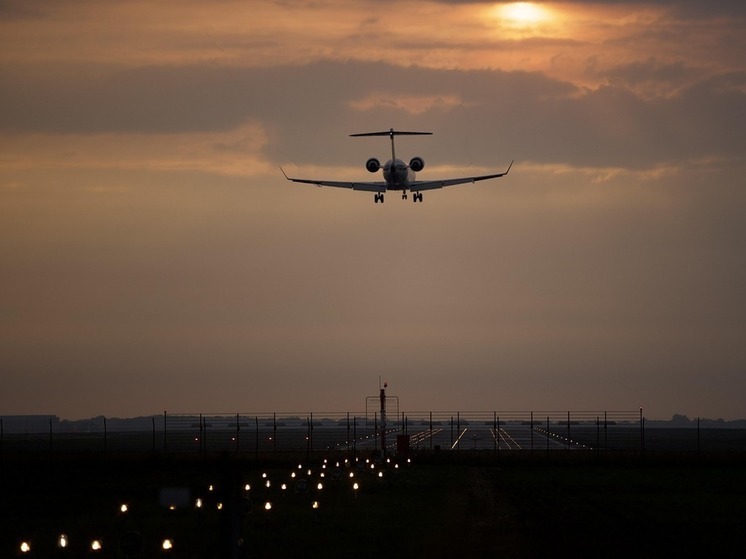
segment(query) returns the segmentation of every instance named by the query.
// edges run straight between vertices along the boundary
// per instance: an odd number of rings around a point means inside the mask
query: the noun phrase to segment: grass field
[[[122,542],[125,534],[138,533],[141,539],[141,557],[228,557],[227,543],[242,538],[239,557],[662,557],[746,557],[746,544],[741,531],[746,522],[746,471],[740,458],[679,462],[675,460],[529,460],[523,454],[520,459],[478,460],[429,455],[414,458],[412,463],[356,464],[332,461],[303,465],[226,460],[115,460],[4,461],[0,466],[0,557],[20,556],[21,541],[30,542],[30,557],[89,556],[91,539],[99,538],[104,546],[97,556],[126,557]],[[189,502],[170,511],[163,488],[188,489]],[[60,533],[68,535],[69,547],[63,552],[55,547]],[[163,538],[171,538],[174,548],[165,552],[161,549]],[[307,491],[297,484],[300,479],[307,481]]]

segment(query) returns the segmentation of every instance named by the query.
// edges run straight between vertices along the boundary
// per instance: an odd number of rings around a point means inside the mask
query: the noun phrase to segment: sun
[[[530,25],[538,23],[547,18],[546,11],[535,3],[529,2],[513,2],[505,5],[500,8],[500,14],[504,19],[508,20],[517,25]]]

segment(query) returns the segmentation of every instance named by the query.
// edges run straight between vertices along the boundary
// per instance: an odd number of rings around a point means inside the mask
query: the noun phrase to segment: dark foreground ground
[[[311,464],[241,461],[229,458],[197,460],[128,459],[15,460],[5,457],[0,465],[0,557],[21,557],[20,544],[26,540],[31,547],[28,557],[222,557],[317,557],[746,557],[746,470],[743,456],[646,457],[529,459],[504,455],[499,461],[464,452],[460,457],[427,455],[381,463],[344,463],[344,456],[316,457]],[[67,534],[68,547],[60,551],[55,543],[61,533]],[[89,549],[92,539],[100,539],[103,549],[95,553]],[[161,547],[164,537],[173,540],[173,549],[165,551]],[[230,546],[240,539],[242,546]]]

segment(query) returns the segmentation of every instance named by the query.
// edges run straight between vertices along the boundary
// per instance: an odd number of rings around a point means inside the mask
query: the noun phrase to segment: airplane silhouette
[[[414,202],[422,202],[422,191],[437,189],[445,187],[502,177],[508,174],[512,166],[512,160],[506,171],[501,173],[446,179],[421,181],[415,180],[416,174],[424,168],[424,160],[418,156],[413,157],[408,164],[395,156],[394,136],[403,135],[432,135],[432,132],[421,132],[397,131],[392,128],[388,131],[363,133],[349,135],[352,137],[389,136],[391,141],[391,158],[382,166],[379,160],[373,157],[367,160],[365,167],[369,172],[374,173],[382,168],[384,181],[367,182],[363,181],[338,181],[294,178],[290,177],[280,168],[286,179],[290,181],[325,186],[337,187],[363,191],[374,192],[374,203],[384,202],[384,193],[389,190],[402,191],[402,199],[407,199],[407,190],[412,192]]]

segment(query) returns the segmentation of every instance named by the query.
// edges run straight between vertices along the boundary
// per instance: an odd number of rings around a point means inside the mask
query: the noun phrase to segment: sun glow
[[[546,11],[541,7],[531,2],[515,2],[504,5],[500,9],[500,16],[516,25],[525,26],[540,23],[548,17]]]

